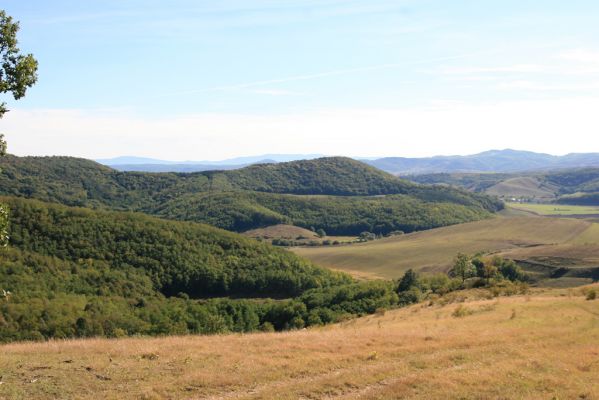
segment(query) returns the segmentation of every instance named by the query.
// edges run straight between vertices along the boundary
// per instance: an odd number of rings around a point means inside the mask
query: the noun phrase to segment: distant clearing
[[[597,308],[599,300],[586,301],[581,291],[548,290],[524,296],[483,300],[470,292],[456,293],[450,303],[420,304],[327,327],[281,333],[265,333],[238,335],[52,341],[41,343],[19,343],[0,346],[0,370],[3,376],[0,395],[2,399],[263,399],[475,399],[596,399],[599,395],[599,329]]]
[[[577,216],[575,215],[586,216],[599,215],[599,207],[595,206],[584,206],[560,204],[547,204],[525,203],[508,203],[508,206],[515,209],[534,213],[539,215],[552,216],[558,216],[562,215],[567,216]]]
[[[535,198],[541,200],[550,200],[555,199],[555,193],[558,188],[557,186],[545,184],[535,177],[517,177],[504,180],[499,183],[492,186],[486,190],[486,193],[502,197],[514,197],[519,198],[523,197],[528,198]]]
[[[324,243],[331,244],[335,241],[339,243],[349,243],[355,241],[357,238],[353,236],[328,236],[320,237],[314,232],[308,229],[303,228],[291,225],[280,224],[243,232],[243,235],[254,238],[270,241],[277,239],[283,239],[291,241],[296,245],[321,245]]]
[[[243,233],[246,236],[257,238],[271,239],[275,238],[294,239],[301,237],[307,239],[317,239],[319,238],[316,233],[310,230],[295,226],[282,224],[280,224],[267,227],[250,230]]]
[[[453,259],[458,252],[473,254],[479,252],[494,252],[514,255],[514,250],[518,250],[517,258],[526,259],[529,254],[540,257],[546,254],[552,257],[558,256],[562,245],[568,245],[568,252],[572,254],[570,265],[587,265],[599,256],[599,230],[597,224],[579,219],[516,216],[514,217],[499,217],[488,220],[451,226],[363,243],[335,247],[297,248],[292,251],[323,266],[348,272],[358,277],[378,277],[395,279],[399,277],[409,268],[425,272],[447,271]],[[584,280],[577,283],[590,282]]]

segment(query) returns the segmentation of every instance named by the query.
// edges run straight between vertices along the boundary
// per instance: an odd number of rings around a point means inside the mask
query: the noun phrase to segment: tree
[[[400,292],[406,291],[413,287],[418,287],[418,274],[411,269],[408,269],[400,280],[398,284],[397,291]]]
[[[27,89],[35,84],[37,80],[37,70],[38,64],[32,54],[23,55],[17,46],[18,42],[16,36],[19,29],[19,23],[15,21],[2,10],[0,10],[0,56],[2,63],[0,70],[0,93],[11,93],[16,101],[25,96]],[[0,119],[7,112],[6,103],[2,102],[0,105]]]
[[[458,253],[455,259],[454,264],[450,272],[454,276],[462,278],[462,283],[464,283],[466,279],[475,276],[476,272],[477,272],[475,267],[468,256],[462,253]]]
[[[491,263],[487,263],[489,262],[483,264],[483,275],[482,277],[486,279],[486,284],[489,285],[491,279],[497,276],[497,275],[499,271],[497,267]]]
[[[499,268],[499,272],[507,279],[511,281],[525,281],[526,277],[522,270],[514,261],[510,260],[503,260]]]
[[[325,236],[326,236],[326,231],[325,233],[324,229],[320,228],[316,231],[316,234],[319,235],[317,236],[321,238]]]
[[[0,70],[0,94],[10,93],[16,101],[25,96],[28,88],[34,85],[37,80],[37,70],[38,64],[32,54],[23,55],[17,46],[18,42],[16,36],[19,29],[19,23],[15,21],[2,10],[0,10],[0,57],[1,61]],[[8,236],[7,232],[8,224],[8,208],[4,205],[0,203],[0,245],[6,245],[8,241]],[[0,156],[5,156],[7,147],[3,134],[0,134]],[[8,110],[5,102],[0,102],[0,120]]]

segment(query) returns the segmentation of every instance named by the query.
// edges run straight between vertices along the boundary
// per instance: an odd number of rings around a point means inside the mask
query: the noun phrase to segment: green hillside
[[[83,209],[16,198],[0,198],[11,210],[9,247],[0,252],[0,342],[29,339],[105,336],[114,337],[137,334],[152,335],[286,329],[327,323],[351,316],[372,313],[378,308],[397,304],[398,299],[391,282],[356,283],[347,275],[318,267],[284,250],[235,234],[201,224],[163,220],[141,214]]]
[[[502,207],[501,203],[487,196],[442,186],[425,186],[408,182],[354,160],[339,157],[275,164],[263,164],[232,171],[212,171],[188,174],[119,172],[87,160],[67,157],[20,157],[8,156],[0,162],[0,193],[60,203],[73,206],[97,207],[142,212],[171,219],[204,222],[229,230],[242,231],[280,223],[292,224],[307,228],[321,228],[331,234],[352,235],[366,230],[384,234],[393,230],[414,231],[485,218]]]

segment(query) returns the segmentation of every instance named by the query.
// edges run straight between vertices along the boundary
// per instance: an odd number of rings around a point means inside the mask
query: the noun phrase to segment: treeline
[[[210,171],[192,174],[119,172],[87,160],[65,157],[20,157],[8,156],[0,160],[0,193],[10,195],[61,203],[66,205],[136,211],[173,219],[208,223],[227,230],[242,231],[280,223],[291,223],[302,227],[317,226],[332,234],[353,235],[365,230],[383,234],[394,230],[413,231],[485,218],[502,207],[502,203],[489,197],[443,186],[423,186],[405,181],[354,160],[343,158],[332,158],[286,163],[257,165],[233,171]]]

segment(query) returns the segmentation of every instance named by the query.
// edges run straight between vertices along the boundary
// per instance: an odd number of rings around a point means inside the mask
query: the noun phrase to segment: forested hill
[[[198,298],[217,296],[272,297],[294,297],[309,289],[350,281],[340,274],[317,267],[293,254],[236,234],[198,223],[171,221],[156,218],[137,213],[127,213],[71,207],[31,200],[8,197],[0,200],[10,208],[10,246],[26,251],[74,262],[93,262],[108,263],[113,269],[127,271],[133,269],[142,270],[152,281],[155,288],[165,295],[175,295],[180,292]]]
[[[404,194],[412,190],[414,185],[410,182],[399,179],[392,175],[363,163],[346,157],[328,157],[311,160],[304,160],[273,164],[259,164],[232,171],[221,172],[233,186],[241,189],[264,192],[310,195],[308,194],[339,195],[349,196],[360,195]],[[212,176],[207,171],[205,175]]]
[[[321,268],[286,251],[239,235],[197,223],[169,221],[137,213],[92,210],[11,197],[1,197],[0,201],[10,207],[10,244],[0,252],[0,342],[20,340],[97,336],[154,335],[285,329],[289,329],[338,321],[349,316],[375,312],[379,308],[398,304],[398,297],[391,282],[356,282],[347,275]]]
[[[420,185],[403,180],[352,159],[336,157],[276,164],[260,164],[233,171],[212,171],[196,173],[154,173],[120,172],[88,160],[68,157],[24,157],[6,156],[0,162],[0,194],[32,198],[75,206],[96,207],[143,212],[172,219],[205,222],[229,230],[240,231],[280,223],[291,223],[299,226],[321,228],[329,233],[342,234],[357,234],[365,230],[383,234],[395,230],[412,231],[480,219],[501,208],[502,203],[487,196],[449,187]]]

